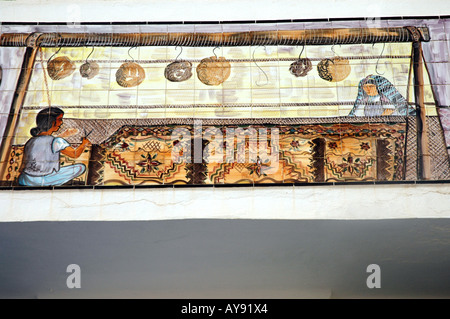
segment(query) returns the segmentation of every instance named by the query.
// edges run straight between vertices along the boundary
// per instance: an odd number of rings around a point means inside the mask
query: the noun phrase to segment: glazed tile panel
[[[450,166],[448,157],[449,123],[448,102],[445,98],[447,84],[435,62],[449,64],[436,58],[434,45],[448,47],[443,39],[434,42],[432,33],[429,47],[424,44],[424,69],[421,87],[423,116],[417,113],[417,86],[414,82],[413,46],[411,42],[391,41],[373,43],[292,45],[278,44],[211,46],[155,45],[129,46],[75,46],[43,47],[38,49],[22,103],[13,115],[7,112],[15,91],[24,86],[2,85],[2,123],[14,117],[18,123],[5,134],[11,145],[3,145],[2,151],[7,151],[0,176],[2,186],[61,186],[173,185],[270,184],[408,181],[421,180],[422,163],[429,161],[428,180],[450,180]],[[8,67],[7,58],[1,58],[3,79],[18,81],[20,66]],[[241,33],[246,27],[237,25],[224,27]],[[66,172],[65,180],[58,178],[59,172]],[[43,136],[48,136],[49,144],[45,144]],[[13,51],[16,60],[22,55]]]

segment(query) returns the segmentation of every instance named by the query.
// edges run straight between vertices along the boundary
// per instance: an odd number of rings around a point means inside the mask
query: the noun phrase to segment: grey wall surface
[[[400,220],[357,221],[336,221],[201,220],[187,220],[136,222],[48,222],[0,223],[0,298],[387,298],[450,298],[450,219],[406,219]],[[81,289],[68,289],[66,284],[68,264],[78,264],[81,268]],[[366,285],[368,264],[378,264],[381,269],[381,289],[369,289]]]

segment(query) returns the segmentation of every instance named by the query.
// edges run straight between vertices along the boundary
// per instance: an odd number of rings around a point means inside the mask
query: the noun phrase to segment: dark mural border
[[[37,187],[29,186],[0,186],[0,191],[5,191],[12,190],[16,191],[27,190],[52,190],[75,189],[88,189],[92,190],[109,189],[136,189],[169,188],[244,188],[263,187],[261,188],[270,187],[293,187],[316,186],[336,186],[371,185],[415,185],[438,184],[450,184],[450,180],[429,180],[425,181],[372,181],[364,182],[366,181],[346,182],[325,182],[303,183],[275,183],[257,184],[259,183],[251,184],[180,184],[146,185],[106,185],[90,186],[86,185],[50,186]]]

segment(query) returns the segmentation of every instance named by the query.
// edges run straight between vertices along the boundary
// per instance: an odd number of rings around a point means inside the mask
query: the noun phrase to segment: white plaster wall
[[[450,218],[450,184],[418,184],[406,185],[396,184],[392,185],[357,185],[284,187],[224,188],[105,189],[0,191],[0,221],[24,221],[107,220],[149,220],[199,218],[278,219],[380,219],[403,218]],[[342,17],[404,16],[423,15],[450,15],[450,4],[449,0],[435,0],[425,2],[421,0],[399,1],[335,1],[331,0],[313,1],[280,1],[268,0],[254,1],[230,0],[155,1],[79,1],[75,4],[65,1],[0,1],[0,21],[75,22],[86,21],[166,21],[211,20],[215,21],[232,20],[296,19]]]
[[[320,219],[365,220],[415,218],[450,218],[450,184],[392,184],[390,185],[353,185],[278,187],[241,187],[187,188],[109,189],[9,190],[0,192],[0,221],[84,221],[88,220],[101,221],[195,219],[289,219],[293,220]]]
[[[0,1],[0,21],[74,22],[85,21],[201,21],[250,20],[299,19],[317,18],[401,16],[449,15],[450,11],[450,2],[446,0],[400,0],[396,1],[382,0],[377,1],[369,0],[301,0],[172,0],[168,1],[160,0],[129,0],[125,1],[91,0],[66,1],[62,0],[18,0],[14,1]]]

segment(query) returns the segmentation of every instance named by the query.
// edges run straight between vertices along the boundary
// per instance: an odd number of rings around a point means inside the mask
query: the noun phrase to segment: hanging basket
[[[203,83],[207,85],[215,86],[220,84],[227,80],[230,75],[231,71],[231,64],[223,57],[209,57],[201,60],[200,64],[196,67],[198,79]]]
[[[123,87],[133,87],[138,85],[142,83],[145,78],[145,72],[143,68],[138,64],[134,62],[124,62],[116,72],[116,80],[119,85]]]
[[[192,63],[187,61],[178,61],[180,62],[175,61],[177,62],[173,62],[166,66],[165,70],[164,75],[166,79],[172,82],[180,82],[188,80],[192,75]]]
[[[310,59],[306,58],[301,58],[291,64],[289,69],[290,73],[297,77],[302,77],[306,76],[308,72],[312,70],[312,64]]]
[[[348,60],[340,57],[336,57],[329,59],[324,59],[318,63],[317,68],[319,76],[323,79],[330,82],[338,82],[343,80],[348,77],[351,71],[351,68]]]
[[[99,66],[97,63],[93,62],[87,62],[83,64],[82,64],[80,68],[80,73],[83,78],[91,79],[95,77],[99,72]]]
[[[71,75],[75,70],[75,64],[66,56],[62,56],[52,59],[47,65],[47,70],[49,77],[53,80],[60,80],[65,78]]]

